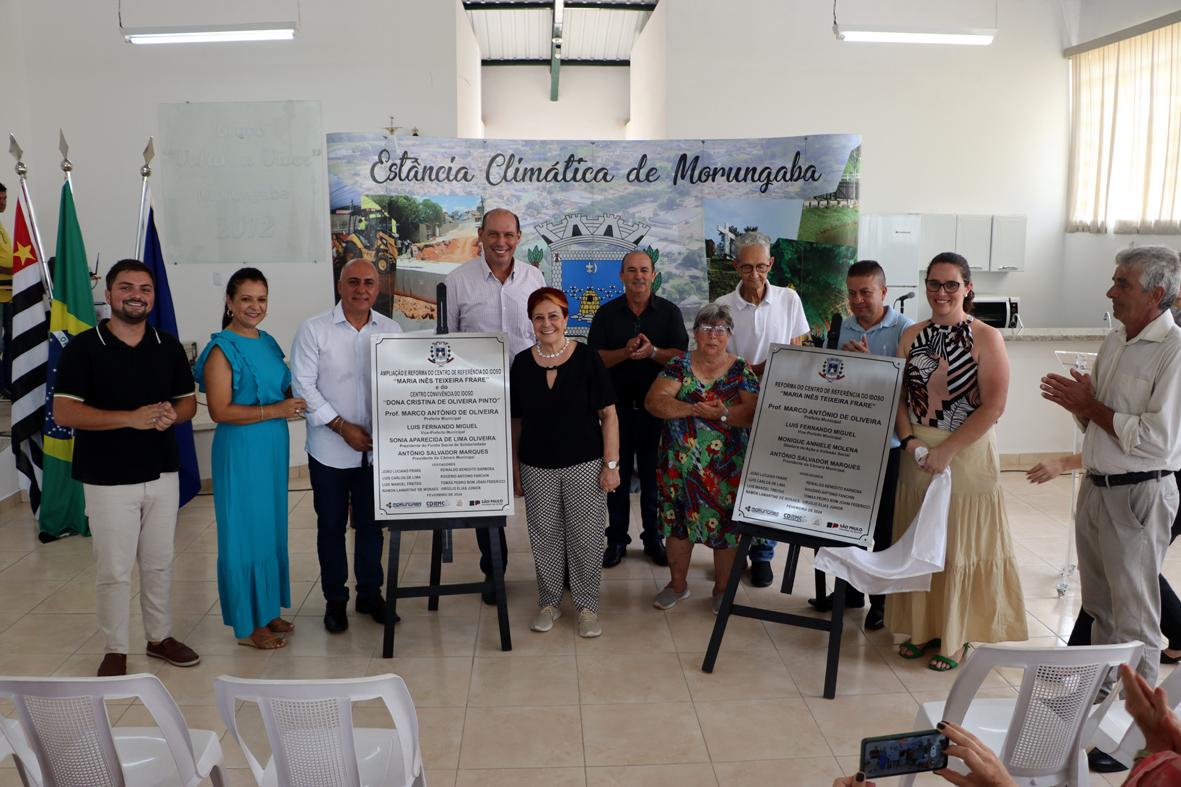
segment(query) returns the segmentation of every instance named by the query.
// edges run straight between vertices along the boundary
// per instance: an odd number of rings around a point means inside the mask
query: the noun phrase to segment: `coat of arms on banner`
[[[428,355],[428,361],[436,365],[446,365],[454,360],[449,343],[442,341],[432,342],[429,348]]]
[[[587,216],[583,214],[568,214],[559,220],[537,224],[535,229],[548,246],[552,255],[550,285],[563,291],[570,303],[568,333],[586,336],[595,313],[602,304],[621,295],[620,264],[626,254],[641,249],[640,244],[650,229],[648,224],[618,215]]]
[[[824,360],[819,376],[829,382],[835,382],[843,379],[844,365],[843,360],[838,357],[829,357]]]

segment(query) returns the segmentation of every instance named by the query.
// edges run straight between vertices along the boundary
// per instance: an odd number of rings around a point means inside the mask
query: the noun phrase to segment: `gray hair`
[[[771,242],[768,236],[762,233],[755,231],[741,233],[734,241],[733,245],[735,257],[737,257],[740,251],[746,247],[759,246],[770,256]]]
[[[729,307],[723,304],[709,303],[702,307],[696,315],[692,328],[695,331],[703,325],[709,325],[724,324],[732,333],[734,326],[733,319]]]
[[[1175,250],[1162,246],[1135,246],[1122,250],[1116,254],[1115,262],[1116,266],[1139,266],[1140,274],[1140,285],[1143,290],[1149,291],[1162,286],[1164,293],[1159,304],[1161,309],[1169,308],[1177,298],[1181,283],[1181,259]]]

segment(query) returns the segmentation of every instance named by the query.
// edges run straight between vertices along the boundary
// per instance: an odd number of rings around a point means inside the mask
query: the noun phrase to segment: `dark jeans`
[[[900,466],[901,447],[896,447],[889,450],[877,517],[874,529],[874,552],[882,551],[892,546],[892,537],[896,490]],[[863,603],[863,593],[850,587],[846,596],[847,600],[853,600],[859,603]],[[870,595],[870,607],[884,608],[885,595]]]
[[[609,493],[607,501],[609,520],[605,533],[609,545],[630,544],[630,492],[634,466],[638,466],[638,476],[640,484],[640,507],[642,526],[642,539],[646,542],[660,543],[662,538],[657,515],[658,497],[656,474],[658,452],[662,423],[644,410],[622,405],[618,410],[620,453],[620,483],[616,491]]]
[[[1161,601],[1161,631],[1169,650],[1181,650],[1181,601],[1163,574],[1158,576]],[[1081,608],[1067,643],[1070,646],[1083,646],[1091,644],[1091,633],[1093,618]],[[1181,509],[1179,509],[1171,529],[1170,545],[1181,533]],[[1181,490],[1181,471],[1176,471],[1175,477],[1179,490]]]
[[[357,597],[371,597],[380,593],[383,583],[382,559],[384,536],[382,529],[375,523],[373,505],[373,471],[371,466],[342,469],[326,466],[309,455],[309,471],[317,520],[317,548],[321,572],[322,592],[328,602],[347,602],[349,598],[348,583],[348,566],[345,537],[351,508],[354,537],[354,570]]]

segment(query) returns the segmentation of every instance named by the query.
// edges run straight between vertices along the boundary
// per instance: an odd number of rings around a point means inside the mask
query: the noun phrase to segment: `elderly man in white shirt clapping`
[[[1042,396],[1070,411],[1084,431],[1082,459],[1087,475],[1079,494],[1076,518],[1076,533],[1083,608],[1095,619],[1092,640],[1095,645],[1140,640],[1146,645],[1138,670],[1151,685],[1155,685],[1161,648],[1159,584],[1157,580],[1170,538],[1170,528],[1178,507],[1178,490],[1171,471],[1181,468],[1181,334],[1169,309],[1181,285],[1181,262],[1176,251],[1163,247],[1147,246],[1125,249],[1117,255],[1112,287],[1106,292],[1121,325],[1104,339],[1091,376],[1072,371],[1070,379],[1054,373],[1042,378]]]

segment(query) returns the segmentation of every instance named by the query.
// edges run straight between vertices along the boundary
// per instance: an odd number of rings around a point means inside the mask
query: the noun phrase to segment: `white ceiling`
[[[651,13],[656,0],[598,0],[592,4],[567,0],[563,13],[562,36],[562,62],[627,62],[630,58],[631,48]],[[552,3],[535,0],[465,0],[464,4],[479,44],[482,61],[550,61],[553,24]]]

